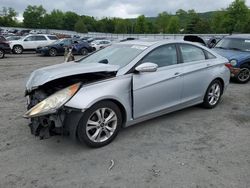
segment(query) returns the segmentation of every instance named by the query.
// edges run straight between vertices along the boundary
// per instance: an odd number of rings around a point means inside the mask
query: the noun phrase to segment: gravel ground
[[[206,110],[199,107],[193,107],[157,118],[122,130],[114,142],[107,146],[99,149],[91,149],[71,141],[68,137],[57,136],[46,140],[40,140],[31,135],[28,126],[28,121],[21,117],[25,110],[24,86],[27,78],[32,71],[40,67],[62,62],[64,57],[40,57],[35,54],[25,54],[21,55],[7,55],[7,58],[0,60],[0,140],[0,188],[19,187],[36,187],[45,188],[56,187],[61,188],[86,187],[140,187],[145,188],[149,187],[188,188],[250,188],[250,83],[243,85],[231,83],[221,102],[216,109]],[[113,168],[109,170],[111,160],[115,160]]]

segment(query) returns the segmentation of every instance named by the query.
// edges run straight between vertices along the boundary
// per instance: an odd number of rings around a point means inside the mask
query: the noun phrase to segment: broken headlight
[[[80,87],[80,83],[77,83],[61,90],[53,94],[36,105],[26,112],[24,115],[25,118],[29,118],[44,115],[54,113],[63,105],[77,92]]]

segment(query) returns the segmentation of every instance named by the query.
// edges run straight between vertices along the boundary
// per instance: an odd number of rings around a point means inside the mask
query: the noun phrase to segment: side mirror
[[[157,70],[158,66],[158,65],[154,63],[146,62],[147,63],[143,63],[135,68],[136,71],[141,72],[155,72]]]

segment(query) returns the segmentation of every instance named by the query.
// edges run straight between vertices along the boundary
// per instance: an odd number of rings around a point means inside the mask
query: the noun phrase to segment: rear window
[[[47,40],[45,36],[36,36],[36,40],[39,41],[43,41]]]
[[[51,40],[57,40],[59,39],[55,36],[49,36],[47,37]]]

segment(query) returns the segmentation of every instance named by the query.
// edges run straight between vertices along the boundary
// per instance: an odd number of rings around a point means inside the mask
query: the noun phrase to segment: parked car
[[[106,47],[111,45],[112,44],[110,40],[93,40],[95,41],[91,42],[91,45],[94,50],[99,50]]]
[[[6,41],[6,38],[5,37],[0,35],[0,41]]]
[[[205,46],[209,48],[213,48],[223,37],[214,36],[210,37],[199,36],[195,35],[185,35],[183,39],[184,41],[195,42]]]
[[[202,103],[205,108],[214,108],[219,102],[222,95],[229,84],[230,74],[229,70],[225,65],[228,60],[205,47],[192,43],[181,41],[169,41],[168,40],[151,42],[145,41],[129,41],[112,45],[94,53],[75,62],[59,64],[39,69],[32,73],[26,85],[26,96],[28,100],[28,110],[23,117],[32,119],[30,126],[32,134],[46,139],[54,133],[68,134],[73,138],[92,147],[101,147],[111,142],[116,136],[121,128],[125,127],[174,111]]]
[[[11,53],[11,49],[8,42],[4,41],[0,41],[0,59],[4,58],[5,56],[5,54],[10,53]]]
[[[52,56],[63,55],[66,47],[72,47],[72,53],[75,54],[87,55],[89,53],[93,51],[93,49],[88,43],[88,42],[79,41],[72,39],[61,39],[49,45],[42,47],[38,47],[36,50],[36,52],[42,55],[47,55]]]
[[[13,35],[15,36],[10,36],[6,37],[7,42],[8,41],[19,40],[23,37],[21,36],[17,36]]]
[[[240,83],[245,83],[249,82],[250,78],[250,35],[232,35],[224,38],[220,41],[218,43],[213,50],[219,54],[225,57],[229,60],[231,67],[230,66],[231,73],[231,77],[235,79]]]
[[[35,35],[28,35],[18,40],[14,41],[8,41],[10,42],[10,46],[13,52],[13,53],[17,54],[21,54],[26,50],[37,50],[35,49],[39,46],[45,46],[50,44],[59,39],[54,35],[47,35],[41,34],[37,34]]]

